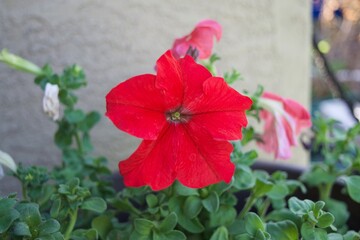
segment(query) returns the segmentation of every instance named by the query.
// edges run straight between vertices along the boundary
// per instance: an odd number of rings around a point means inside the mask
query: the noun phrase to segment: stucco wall
[[[85,69],[89,83],[87,88],[81,91],[80,106],[90,110],[94,108],[104,114],[105,109],[104,95],[114,86],[133,75],[152,72],[155,60],[166,50],[171,47],[173,39],[189,32],[198,21],[207,18],[215,19],[223,25],[223,38],[214,50],[222,57],[219,68],[222,72],[236,67],[246,80],[235,84],[239,90],[245,89],[254,90],[257,84],[262,84],[269,90],[297,100],[305,105],[309,105],[310,33],[310,1],[298,0],[287,1],[281,0],[229,0],[225,1],[157,0],[106,1],[96,0],[49,1],[45,0],[0,0],[0,49],[5,48],[32,61],[41,66],[49,61],[58,72],[65,66],[76,63]],[[13,71],[0,64],[0,149],[12,155],[17,162],[53,165],[59,163],[59,152],[51,142],[56,126],[42,113],[41,106],[42,93],[33,83],[32,76]],[[98,127],[94,130],[93,137],[97,153],[108,157],[115,171],[117,161],[126,157],[137,147],[139,140],[117,130],[107,119],[103,118]],[[15,184],[9,176],[0,182],[0,193]],[[295,159],[304,163],[304,154],[297,151]]]

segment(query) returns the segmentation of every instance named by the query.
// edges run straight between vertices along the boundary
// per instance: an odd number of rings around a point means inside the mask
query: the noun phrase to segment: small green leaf
[[[68,109],[64,111],[64,116],[66,120],[70,123],[78,123],[82,122],[85,118],[86,116],[83,111],[79,109],[75,110]]]
[[[210,212],[214,212],[218,211],[220,202],[218,194],[215,192],[211,192],[208,196],[208,197],[202,200],[202,205],[203,203],[204,208]]]
[[[6,232],[12,224],[20,215],[18,211],[14,209],[7,209],[9,210],[5,210],[1,211],[0,220],[0,234]],[[1,205],[1,200],[0,202],[0,207]]]
[[[200,198],[196,196],[188,196],[184,203],[184,212],[187,217],[191,219],[196,217],[200,212],[202,208],[202,203]]]
[[[329,234],[328,235],[328,240],[344,240],[343,236],[341,234],[335,233],[331,233]]]
[[[76,229],[72,234],[71,240],[72,239],[74,239],[75,240],[79,238],[75,238],[77,237],[81,237],[80,239],[93,240],[97,240],[98,238],[98,234],[96,230],[94,229]]]
[[[264,179],[257,178],[255,186],[252,191],[253,191],[253,196],[257,198],[262,196],[269,192],[273,187],[273,183],[270,182]]]
[[[215,232],[212,235],[210,239],[211,240],[228,240],[229,238],[229,236],[227,228],[223,226],[222,226],[218,228],[217,228]]]
[[[177,215],[173,212],[172,212],[162,221],[158,228],[162,233],[166,233],[169,232],[174,229],[176,225],[178,220]]]
[[[186,238],[185,234],[182,232],[177,230],[173,230],[167,233],[163,234],[162,238],[159,238],[159,240],[161,239],[162,240],[162,239],[171,240],[185,240]]]
[[[84,209],[92,211],[97,213],[101,213],[105,211],[107,207],[106,203],[102,198],[98,197],[92,197],[86,200],[85,200],[81,206],[82,209]]]
[[[57,232],[60,230],[60,226],[59,222],[53,219],[50,219],[40,224],[39,228],[40,232],[39,231],[39,236],[43,236]]]
[[[360,203],[360,176],[348,176],[350,177],[345,177],[341,178],[345,181],[347,188],[347,190],[351,198],[358,203]]]
[[[41,222],[41,216],[39,211],[39,207],[37,204],[33,203],[21,203],[16,206],[16,208],[20,214],[20,220],[26,223],[30,228],[39,226]]]
[[[14,224],[13,231],[15,236],[22,236],[31,237],[32,235],[30,231],[30,229],[28,225],[24,222],[17,222]]]
[[[325,202],[321,201],[319,201],[315,203],[314,210],[313,208],[314,214],[315,216],[319,216],[320,210],[322,210],[325,205]]]
[[[233,186],[238,189],[240,190],[244,189],[248,189],[254,186],[256,181],[256,179],[252,172],[252,171],[249,166],[243,165],[238,165],[236,170],[235,172]]]
[[[50,214],[52,218],[57,218],[58,215],[61,207],[61,200],[62,199],[58,198],[56,199],[55,199],[52,206],[50,210]]]
[[[286,184],[281,182],[279,183],[274,184],[270,191],[266,194],[272,199],[282,199],[286,197],[288,195],[289,191],[289,190]]]
[[[266,227],[266,231],[271,235],[272,239],[281,240],[292,240],[299,239],[297,226],[292,222],[288,220],[283,220],[285,221],[275,222],[277,223],[271,222],[267,223]]]
[[[237,213],[234,207],[226,205],[221,205],[218,210],[219,211],[210,214],[210,223],[209,223],[211,227],[215,227],[223,225],[223,226],[227,226],[231,225],[234,221]]]
[[[134,223],[135,227],[135,230],[141,235],[145,236],[149,236],[151,232],[151,231],[155,225],[154,224],[154,223],[146,219],[142,219],[138,218],[139,219],[135,219]]]
[[[301,200],[296,197],[291,197],[288,202],[289,206],[289,209],[294,213],[301,216],[307,213],[313,209],[315,204],[310,200]]]
[[[352,230],[350,231],[349,231],[345,234],[344,234],[343,238],[344,236],[344,240],[360,240],[360,233],[356,232]]]
[[[193,188],[190,188],[186,187],[180,183],[181,182],[176,181],[173,186],[174,186],[174,188],[176,192],[179,196],[193,196],[191,195],[199,196],[198,190]]]
[[[146,196],[146,200],[147,204],[150,208],[152,208],[158,205],[158,199],[154,194],[150,194]]]
[[[106,239],[107,234],[111,231],[112,227],[111,219],[112,218],[107,215],[100,215],[92,220],[91,227],[94,229],[96,229],[101,239]]]
[[[330,226],[334,221],[335,220],[334,216],[330,213],[329,214],[328,212],[323,214],[317,219],[318,221],[318,223],[316,225],[321,228],[325,228]]]
[[[247,233],[252,234],[250,235],[255,235],[257,230],[265,231],[265,226],[260,217],[254,213],[250,212],[245,215],[245,226]]]

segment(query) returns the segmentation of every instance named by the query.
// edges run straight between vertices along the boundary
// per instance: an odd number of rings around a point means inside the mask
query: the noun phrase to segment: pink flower
[[[196,48],[199,53],[199,59],[206,59],[210,57],[212,52],[213,44],[213,39],[215,36],[218,42],[221,38],[222,32],[222,28],[220,24],[213,20],[203,20],[198,23],[193,31],[189,34],[181,38],[176,39],[173,44],[173,46],[171,50],[173,55],[177,59],[184,56],[190,47]]]
[[[297,142],[297,137],[303,128],[306,128],[311,126],[310,114],[304,107],[294,100],[286,99],[269,92],[264,92],[263,96],[259,100],[259,104],[263,109],[260,113],[260,118],[265,121],[264,131],[261,137],[263,141],[258,143],[261,148],[268,152],[274,152],[277,159],[287,159],[291,157],[291,146],[296,146]]]

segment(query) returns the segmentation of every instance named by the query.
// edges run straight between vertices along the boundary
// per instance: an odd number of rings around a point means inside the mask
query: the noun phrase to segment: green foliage
[[[176,181],[173,185],[163,191],[153,192],[149,187],[125,188],[116,193],[111,182],[112,176],[105,157],[92,155],[93,148],[90,132],[100,120],[100,114],[94,111],[86,112],[77,106],[78,98],[75,91],[87,84],[84,72],[78,65],[67,67],[62,74],[56,74],[48,64],[40,70],[24,61],[29,69],[17,68],[36,74],[35,83],[44,91],[47,82],[59,86],[59,98],[63,111],[63,117],[55,122],[58,127],[54,137],[54,142],[61,152],[62,164],[50,171],[41,167],[20,165],[14,175],[21,182],[23,199],[19,200],[13,195],[0,199],[0,239],[53,239],[78,240],[93,239],[108,240],[125,239],[142,240],[182,239],[200,240],[204,239],[217,240],[227,240],[274,239],[278,240],[309,239],[351,240],[360,239],[359,232],[347,231],[346,225],[349,215],[346,204],[331,198],[332,188],[336,181],[341,180],[345,183],[344,190],[355,202],[360,203],[360,179],[357,173],[360,169],[360,152],[356,140],[360,132],[360,124],[346,132],[341,132],[336,129],[336,123],[319,118],[314,119],[314,136],[310,144],[312,150],[319,153],[321,160],[313,165],[299,180],[289,179],[285,172],[279,171],[270,174],[266,172],[251,169],[259,154],[254,150],[244,150],[244,146],[260,138],[253,127],[244,128],[242,141],[233,141],[234,150],[231,154],[231,160],[235,166],[235,171],[232,181],[228,184],[223,182],[200,189],[189,188]],[[302,200],[291,196],[298,190],[306,193],[306,188],[303,182],[319,190],[320,201]],[[259,120],[260,109],[258,102],[264,89],[260,86],[251,96],[253,104],[247,115]],[[220,58],[215,54],[204,64],[213,75],[217,74],[215,64]],[[240,73],[234,70],[224,75],[225,82],[231,83],[241,78]],[[238,201],[239,195],[247,196],[245,203]],[[0,57],[10,57],[2,52]]]

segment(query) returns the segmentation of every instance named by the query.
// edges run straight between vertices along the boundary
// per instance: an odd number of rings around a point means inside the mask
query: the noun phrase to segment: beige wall
[[[281,0],[236,0],[218,1],[200,0],[196,1],[186,0],[179,1],[141,0],[123,1],[79,0],[66,1],[58,0],[0,0],[0,48],[6,48],[40,65],[50,62],[58,72],[66,65],[77,63],[85,69],[89,83],[87,88],[81,91],[80,105],[89,110],[94,108],[104,114],[105,108],[105,95],[115,85],[131,76],[143,73],[153,72],[154,61],[167,49],[171,47],[173,39],[191,31],[195,23],[204,18],[212,18],[218,20],[223,26],[223,37],[215,50],[222,58],[218,68],[223,71],[235,68],[243,74],[245,82],[239,82],[235,85],[239,90],[246,89],[254,90],[257,84],[262,84],[269,90],[297,100],[305,105],[309,105],[310,34],[311,27],[310,10],[310,1],[298,0],[287,1]],[[8,69],[0,64],[0,149],[12,155],[17,162],[44,164],[50,165],[59,164],[59,152],[51,141],[56,126],[42,114],[41,107],[42,92],[34,85],[31,76]],[[117,161],[126,157],[136,148],[138,140],[117,130],[107,119],[103,118],[101,124],[95,129],[93,137],[97,153],[107,156],[116,170]],[[14,184],[9,177],[0,182],[0,193],[6,191],[4,186]],[[304,155],[300,155],[295,159],[304,161]]]

